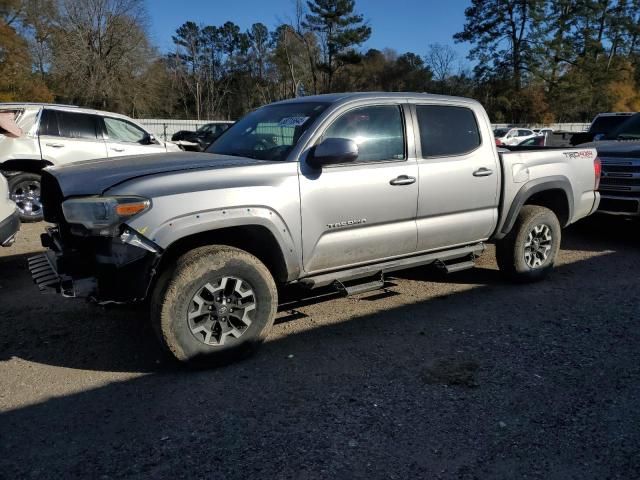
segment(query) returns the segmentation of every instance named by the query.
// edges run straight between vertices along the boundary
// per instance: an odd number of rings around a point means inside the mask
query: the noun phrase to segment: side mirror
[[[308,164],[315,168],[320,168],[325,165],[337,164],[351,162],[356,160],[358,156],[358,146],[353,140],[344,138],[327,138],[309,152],[307,159]]]
[[[144,145],[149,145],[157,143],[155,138],[152,134],[148,133],[145,133],[145,134],[141,140],[140,141],[141,144]]]

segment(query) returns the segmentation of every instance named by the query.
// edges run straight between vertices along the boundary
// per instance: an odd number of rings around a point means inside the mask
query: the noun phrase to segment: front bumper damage
[[[54,226],[41,236],[42,245],[48,249],[45,253],[29,258],[29,266],[33,279],[43,293],[54,292],[66,297],[87,298],[102,303],[129,303],[143,301],[147,296],[161,256],[161,249],[151,242],[133,231],[125,228],[119,236],[111,238],[101,237],[78,237],[61,234],[60,229]]]

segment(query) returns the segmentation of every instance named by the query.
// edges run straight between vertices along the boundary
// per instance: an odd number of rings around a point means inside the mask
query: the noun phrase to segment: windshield
[[[624,122],[628,120],[631,117],[627,115],[607,115],[597,117],[592,124],[589,129],[589,133],[600,134],[608,134],[613,131]]]
[[[511,129],[503,128],[499,128],[494,130],[494,136],[497,137],[502,137],[506,135],[510,130]]]
[[[197,129],[196,132],[201,133],[209,132],[209,131],[213,130],[214,124],[204,124]]]
[[[247,115],[232,126],[207,149],[208,153],[246,157],[255,159],[283,161],[315,119],[327,108],[328,104],[313,102],[301,102],[270,105],[259,109]]]
[[[622,124],[612,132],[605,138],[610,139],[618,140],[631,139],[640,139],[640,112],[630,117]]]

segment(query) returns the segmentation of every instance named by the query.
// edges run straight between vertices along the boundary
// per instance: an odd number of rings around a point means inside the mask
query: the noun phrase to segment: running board
[[[440,262],[436,265],[447,273],[452,273],[473,268],[475,266],[475,262],[472,260],[462,262],[447,264]]]
[[[384,288],[385,282],[382,273],[379,277],[373,280],[347,285],[337,280],[334,283],[335,288],[339,291],[343,293],[348,296],[367,292],[377,290]]]
[[[337,281],[342,283],[354,280],[365,278],[374,275],[383,275],[390,272],[425,265],[431,264],[437,261],[444,263],[453,260],[479,256],[485,249],[484,243],[479,243],[474,245],[443,251],[433,252],[415,256],[402,258],[380,263],[356,267],[349,269],[316,275],[301,279],[300,283],[310,288],[317,288],[329,285]]]

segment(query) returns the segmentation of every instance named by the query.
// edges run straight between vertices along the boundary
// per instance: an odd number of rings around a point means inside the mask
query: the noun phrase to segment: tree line
[[[536,123],[587,121],[600,111],[640,111],[640,0],[472,0],[465,12],[465,22],[451,41],[471,45],[468,62],[458,56],[451,44],[426,44],[420,53],[362,48],[374,29],[352,0],[296,0],[282,22],[271,29],[259,22],[244,30],[230,20],[221,25],[204,25],[189,20],[174,32],[170,51],[160,52],[150,41],[145,0],[0,0],[0,101],[58,101],[120,112],[137,117],[160,117],[206,119],[234,119],[260,105],[277,100],[319,93],[346,91],[416,91],[472,97],[483,102],[493,122]]]

